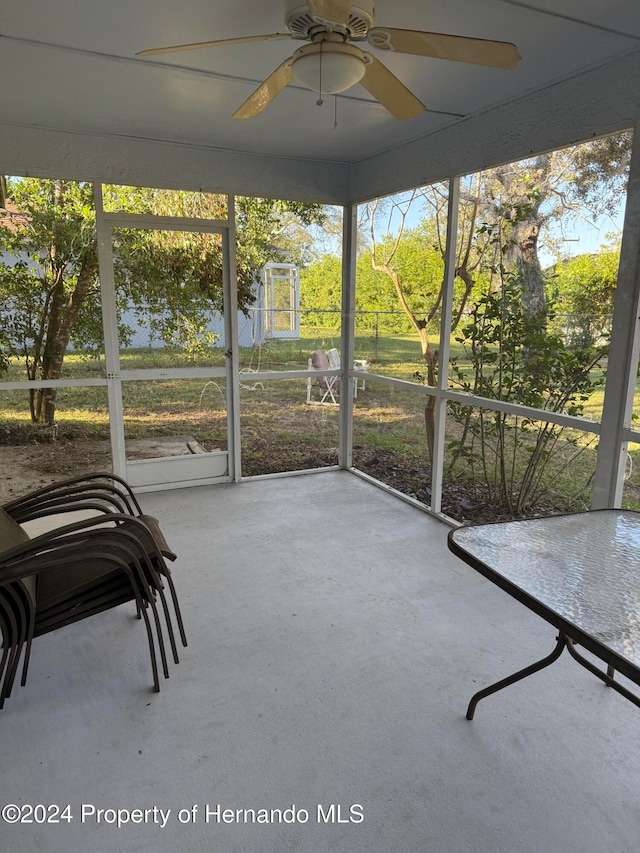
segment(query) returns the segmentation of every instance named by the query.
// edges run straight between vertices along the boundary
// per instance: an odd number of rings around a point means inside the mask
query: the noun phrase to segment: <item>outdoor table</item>
[[[478,692],[471,698],[466,716],[471,721],[479,700],[536,672],[554,662],[566,647],[573,658],[626,698],[640,706],[640,698],[614,679],[617,672],[640,686],[640,513],[616,508],[540,518],[473,525],[452,530],[447,538],[450,550],[517,600],[558,629],[557,645],[548,656]],[[575,648],[578,643],[606,664],[606,672],[581,655]]]

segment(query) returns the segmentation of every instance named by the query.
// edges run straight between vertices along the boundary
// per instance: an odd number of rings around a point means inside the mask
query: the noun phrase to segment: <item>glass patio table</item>
[[[640,686],[640,513],[615,508],[541,518],[474,525],[451,530],[448,537],[449,550],[559,630],[556,646],[546,657],[478,692],[471,698],[466,716],[472,720],[479,700],[551,664],[566,647],[573,658],[626,698],[640,706],[640,698],[615,679],[617,672]],[[581,655],[576,649],[579,644],[606,664],[606,671]]]

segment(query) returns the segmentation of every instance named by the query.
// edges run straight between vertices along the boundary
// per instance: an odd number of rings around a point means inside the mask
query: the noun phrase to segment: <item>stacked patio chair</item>
[[[165,643],[166,630],[174,662],[178,663],[177,645],[165,586],[168,590],[183,647],[187,643],[175,588],[165,558],[175,559],[175,554],[169,549],[156,519],[144,514],[126,481],[109,474],[96,474],[65,481],[33,492],[0,507],[0,629],[3,641],[0,662],[0,709],[11,692],[20,661],[23,655],[22,686],[26,682],[32,639],[129,601],[135,602],[138,616],[145,624],[155,690],[159,692],[157,646],[164,676],[169,676]],[[58,526],[31,539],[20,525],[35,519],[78,511],[92,513],[91,517]]]

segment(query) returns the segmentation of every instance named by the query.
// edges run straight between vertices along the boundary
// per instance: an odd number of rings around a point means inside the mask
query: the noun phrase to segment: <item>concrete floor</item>
[[[543,655],[554,646],[554,630],[452,556],[446,549],[446,526],[346,471],[144,495],[143,507],[158,517],[179,558],[173,568],[191,643],[158,695],[150,692],[151,677],[143,629],[128,605],[35,641],[28,686],[16,689],[0,715],[1,802],[69,805],[70,822],[0,826],[0,851],[71,853],[126,851],[265,853],[343,851],[347,853],[548,853],[633,853],[640,843],[640,711],[565,656],[548,669],[480,703],[473,723],[463,717],[472,692]],[[226,809],[296,809],[297,823],[219,822],[214,812]],[[116,827],[110,809],[149,810],[141,823]]]

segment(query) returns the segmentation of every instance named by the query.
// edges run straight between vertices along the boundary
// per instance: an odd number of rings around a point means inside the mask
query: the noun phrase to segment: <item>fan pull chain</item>
[[[319,65],[319,97],[317,101],[316,100],[316,105],[320,106],[323,104],[322,93],[322,69],[323,47],[323,43],[321,40],[320,44]]]
[[[334,129],[336,129],[338,125],[338,117],[337,113],[338,101],[337,93],[335,94],[334,95]]]

